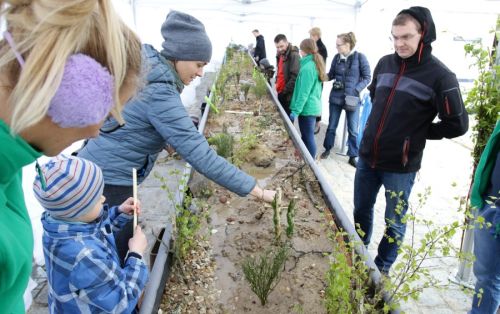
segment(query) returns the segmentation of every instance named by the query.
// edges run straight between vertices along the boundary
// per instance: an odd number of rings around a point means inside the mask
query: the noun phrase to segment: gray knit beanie
[[[167,16],[161,28],[161,32],[164,39],[162,45],[163,49],[161,53],[164,57],[170,60],[189,61],[198,61],[209,62],[212,54],[212,46],[209,38],[206,33],[204,25],[197,19],[185,13],[177,11],[171,11]]]

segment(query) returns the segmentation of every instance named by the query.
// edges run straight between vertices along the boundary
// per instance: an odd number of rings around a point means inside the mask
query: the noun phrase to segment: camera
[[[333,90],[343,90],[344,88],[344,83],[340,81],[335,81],[332,86]]]

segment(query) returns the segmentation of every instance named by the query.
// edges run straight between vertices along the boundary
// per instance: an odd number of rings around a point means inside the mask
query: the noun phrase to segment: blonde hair
[[[81,52],[95,59],[109,70],[114,77],[114,107],[111,112],[119,122],[124,123],[121,114],[122,105],[119,99],[119,92],[124,82],[128,82],[126,73],[139,74],[141,66],[141,48],[139,39],[121,20],[113,8],[110,0],[12,0],[6,1],[0,0],[1,17],[6,19],[7,30],[12,34],[18,51],[23,57],[25,62],[22,72],[12,49],[4,40],[0,44],[0,71],[7,73],[13,89],[8,101],[12,112],[10,126],[14,133],[18,133],[24,129],[35,124],[45,117],[51,101],[61,81],[67,58],[74,53]]]
[[[314,40],[309,38],[303,40],[300,44],[300,50],[304,51],[307,54],[311,54],[313,55],[313,59],[315,63],[317,71],[318,71],[319,80],[323,82],[328,80],[326,73],[325,64],[323,59],[321,55],[319,55],[317,46]]]
[[[348,43],[350,46],[350,50],[354,49],[356,42],[356,38],[354,33],[352,32],[348,32],[350,33],[344,33],[337,35],[337,38],[340,38],[344,43]]]
[[[321,31],[319,27],[313,27],[313,28],[309,30],[309,34],[312,36],[317,36],[321,38]]]

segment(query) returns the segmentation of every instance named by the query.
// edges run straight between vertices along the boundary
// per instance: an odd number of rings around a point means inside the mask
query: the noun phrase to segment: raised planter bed
[[[207,219],[200,222],[198,235],[185,258],[174,266],[164,286],[166,268],[171,236],[166,234],[162,237],[168,241],[161,244],[151,277],[161,276],[156,292],[154,285],[148,285],[146,307],[141,308],[141,313],[156,312],[158,304],[162,313],[326,313],[324,297],[332,247],[332,241],[341,242],[346,239],[337,237],[333,241],[331,236],[340,227],[355,240],[359,239],[337,200],[307,151],[294,127],[290,122],[269,87],[262,98],[255,97],[263,92],[255,91],[251,60],[246,54],[237,53],[228,59],[219,74],[218,83],[224,85],[223,94],[213,88],[211,96],[214,105],[207,105],[199,129],[209,138],[225,132],[233,137],[232,155],[228,157],[242,169],[257,178],[260,185],[270,189],[280,189],[282,193],[281,223],[283,231],[280,241],[276,241],[273,207],[252,197],[241,198],[195,174],[190,185],[195,198],[203,201],[197,210]],[[269,250],[277,250],[284,242],[289,248],[289,255],[281,273],[281,279],[269,296],[266,304],[262,305],[259,299],[252,291],[243,273],[242,265],[249,258],[256,257]],[[292,198],[296,203],[293,235],[287,237],[284,232],[287,225],[286,208]],[[378,284],[380,275],[372,263],[371,258],[367,258],[368,267],[375,268],[370,274],[373,283]],[[366,254],[365,248],[361,245],[355,248],[359,255]],[[252,85],[247,96],[243,90]],[[164,287],[163,296],[159,298]]]

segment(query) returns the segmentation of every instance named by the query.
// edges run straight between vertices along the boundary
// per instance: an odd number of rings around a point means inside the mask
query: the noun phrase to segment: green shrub
[[[210,145],[212,145],[216,146],[216,150],[218,155],[225,158],[229,158],[232,156],[233,148],[233,137],[224,131],[223,133],[219,133],[212,136],[207,140]]]
[[[277,249],[270,249],[258,257],[248,257],[243,263],[243,271],[245,278],[249,283],[252,291],[257,295],[261,302],[261,305],[265,305],[269,295],[279,282],[282,269],[289,255],[289,248],[286,246],[281,246]]]

